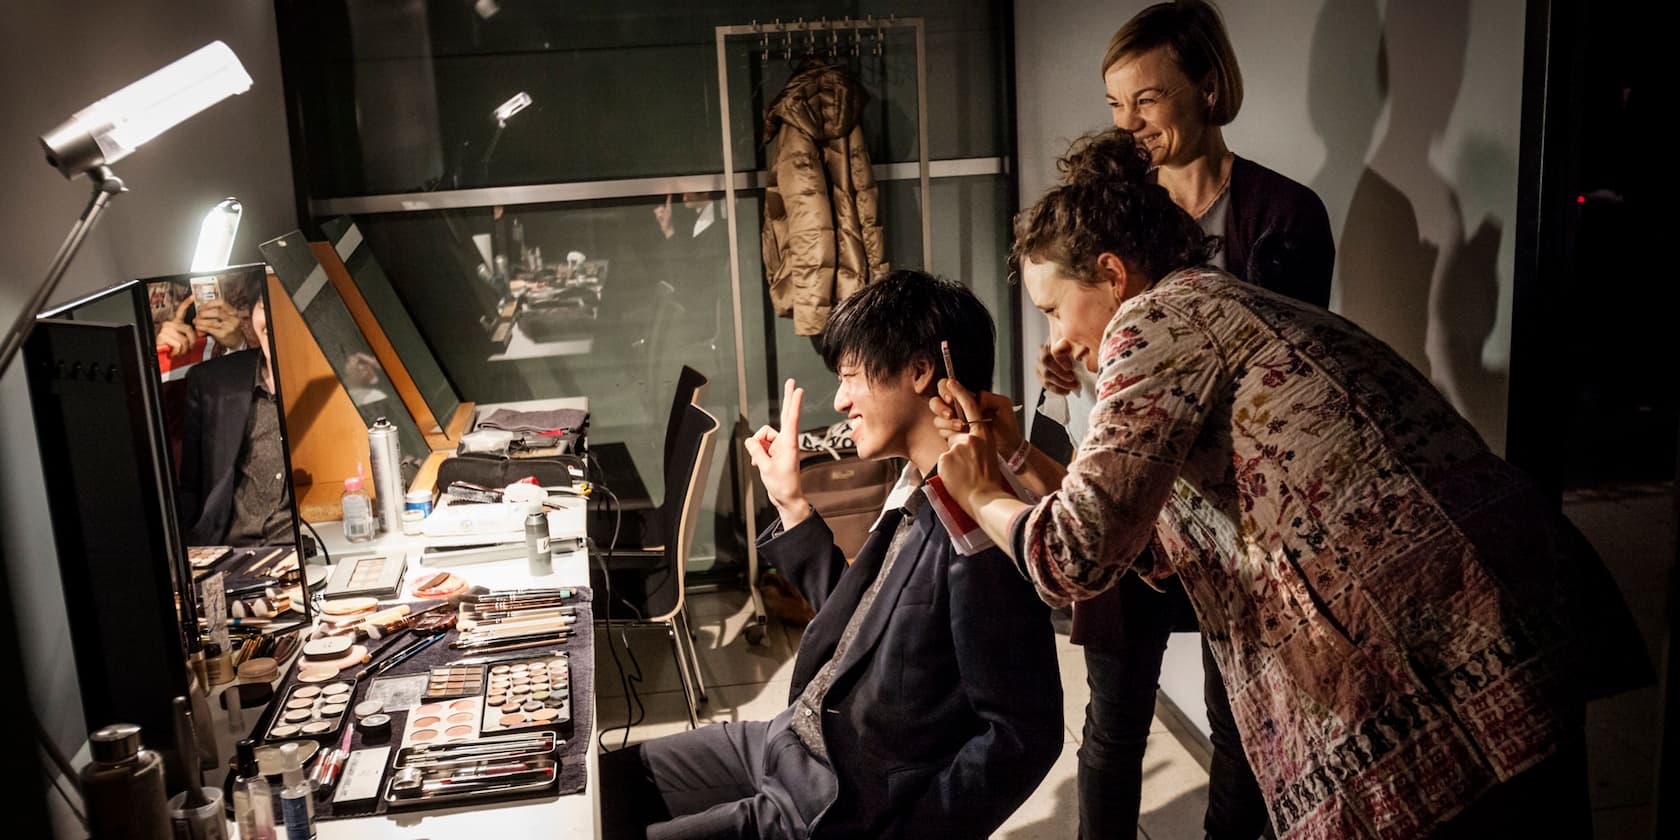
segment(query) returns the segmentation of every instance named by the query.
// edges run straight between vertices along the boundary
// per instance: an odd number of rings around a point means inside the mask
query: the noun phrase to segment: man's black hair
[[[858,364],[872,383],[902,375],[918,357],[927,359],[935,368],[935,383],[946,375],[940,341],[948,341],[956,379],[971,392],[991,389],[994,357],[995,328],[990,314],[971,290],[957,282],[914,270],[896,270],[841,302],[831,311],[818,345],[827,368],[837,373],[842,364]]]

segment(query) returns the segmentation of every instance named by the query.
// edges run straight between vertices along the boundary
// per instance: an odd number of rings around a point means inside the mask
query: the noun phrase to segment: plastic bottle
[[[158,753],[141,747],[139,727],[131,724],[113,724],[95,732],[89,737],[92,759],[80,772],[82,790],[86,805],[90,835],[99,838],[134,838],[138,840],[171,840],[172,830],[168,812],[163,763]]]
[[[316,833],[314,822],[312,791],[305,777],[297,751],[297,744],[288,743],[281,746],[283,772],[281,798],[287,840],[314,840]]]
[[[372,540],[376,534],[376,525],[372,500],[363,487],[361,477],[351,477],[344,480],[344,489],[341,499],[344,537],[350,542],[364,542]]]
[[[255,754],[256,741],[247,739],[238,743],[236,750],[236,776],[233,788],[233,801],[240,840],[278,840],[274,815],[273,792],[266,778],[261,774]]]

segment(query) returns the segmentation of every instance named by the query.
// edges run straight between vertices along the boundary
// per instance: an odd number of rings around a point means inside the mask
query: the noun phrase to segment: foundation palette
[[[563,654],[491,665],[481,730],[486,734],[540,727],[562,727],[571,725],[569,658]]]
[[[381,554],[373,554],[342,558],[335,568],[323,595],[328,599],[356,596],[388,597],[400,593],[406,565],[406,557]]]
[[[302,684],[293,687],[279,703],[264,739],[272,741],[296,738],[321,738],[337,731],[344,723],[349,702],[353,694],[353,684],[339,681],[320,684]]]
[[[483,666],[472,666],[452,665],[432,668],[429,674],[427,688],[423,696],[424,700],[433,700],[482,694],[485,686],[485,672]]]
[[[479,722],[483,706],[483,698],[474,696],[448,701],[424,703],[408,712],[401,746],[415,746],[449,744],[478,739],[479,733]]]

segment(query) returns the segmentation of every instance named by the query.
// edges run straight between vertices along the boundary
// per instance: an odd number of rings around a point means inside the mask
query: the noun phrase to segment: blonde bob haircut
[[[1101,75],[1105,76],[1113,66],[1123,60],[1163,47],[1168,50],[1185,76],[1194,84],[1205,89],[1211,87],[1213,95],[1206,120],[1211,126],[1224,126],[1233,121],[1239,112],[1243,96],[1243,84],[1235,54],[1219,12],[1206,0],[1177,0],[1148,6],[1129,20],[1113,35],[1102,59]]]

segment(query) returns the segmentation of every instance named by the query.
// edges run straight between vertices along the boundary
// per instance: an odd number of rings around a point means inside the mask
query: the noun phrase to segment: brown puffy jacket
[[[777,316],[792,317],[797,335],[819,335],[833,306],[890,270],[884,259],[883,239],[877,211],[877,191],[858,121],[868,95],[838,66],[818,65],[800,69],[771,104],[766,117],[765,136],[773,138],[762,240],[763,255],[771,299]]]

